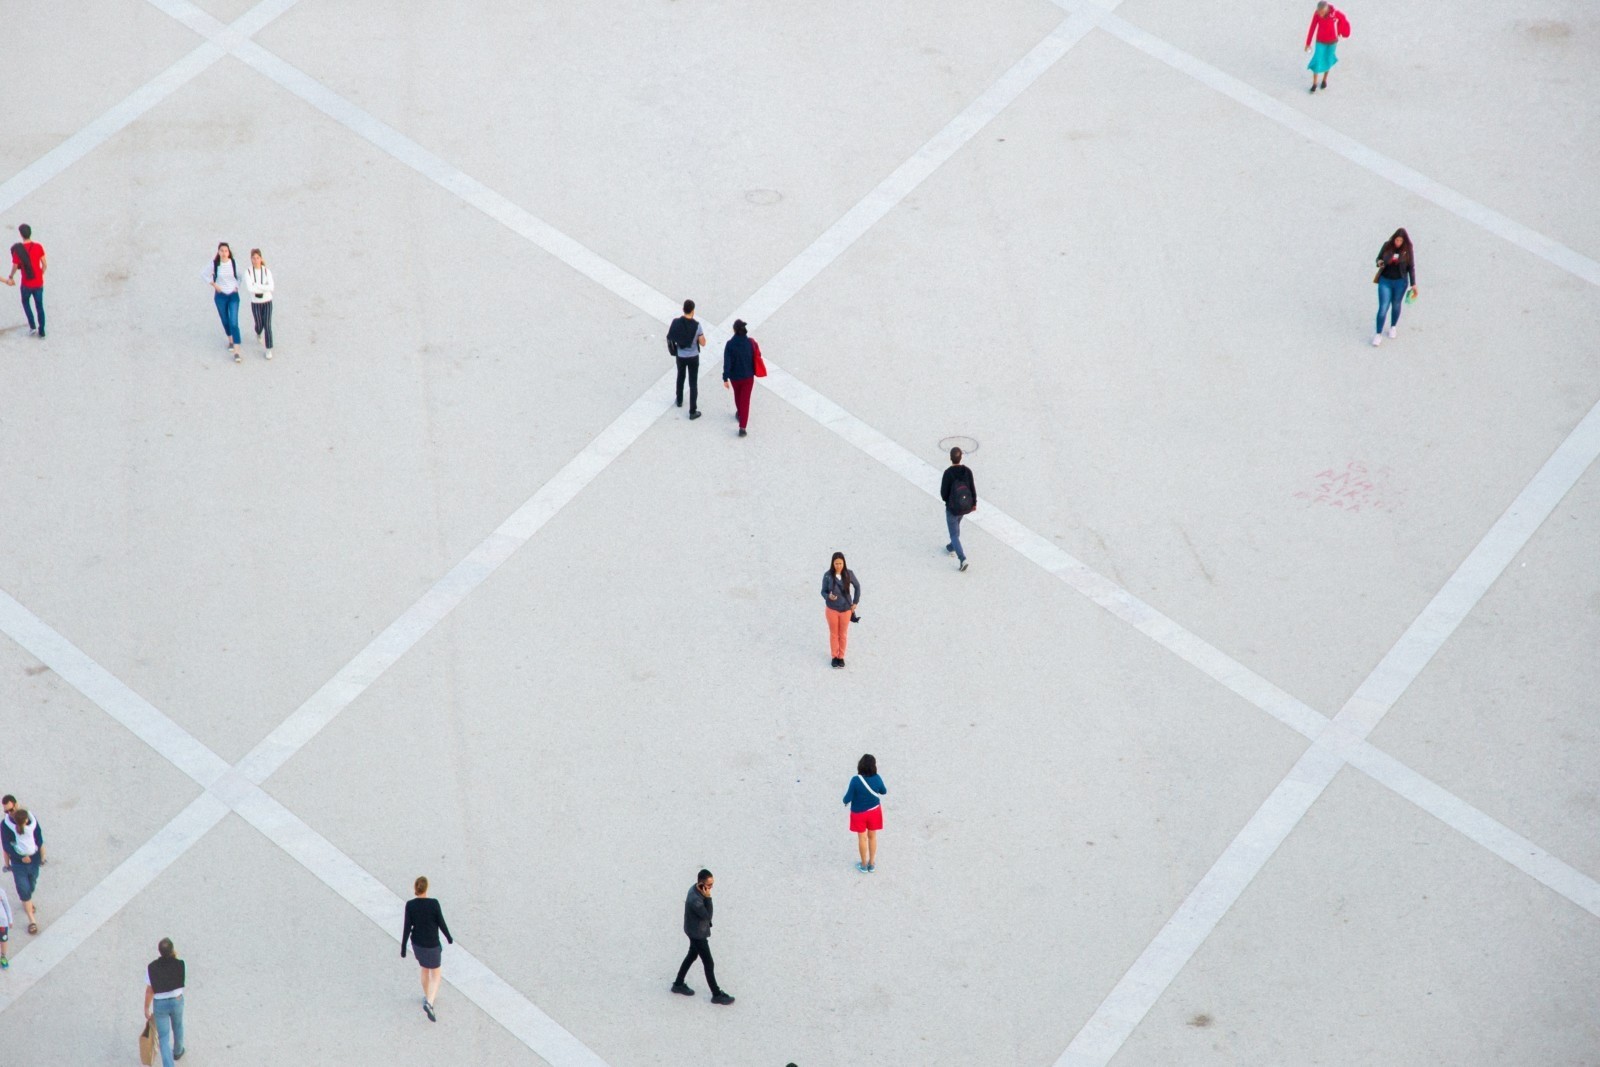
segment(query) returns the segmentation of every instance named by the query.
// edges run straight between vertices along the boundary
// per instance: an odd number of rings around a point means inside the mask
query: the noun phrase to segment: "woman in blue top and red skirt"
[[[857,834],[859,855],[858,870],[864,873],[875,872],[876,836],[883,824],[881,798],[888,791],[878,773],[875,758],[872,754],[864,754],[859,761],[857,773],[852,779],[842,802],[851,806],[850,829]]]

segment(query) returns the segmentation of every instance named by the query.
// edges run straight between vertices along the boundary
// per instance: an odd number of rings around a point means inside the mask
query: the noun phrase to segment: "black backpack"
[[[951,488],[948,507],[951,512],[957,514],[967,514],[974,510],[976,506],[975,494],[970,480],[957,478]]]

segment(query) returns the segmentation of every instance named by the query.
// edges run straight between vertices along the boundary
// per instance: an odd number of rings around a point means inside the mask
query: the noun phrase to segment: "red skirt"
[[[864,812],[850,812],[850,832],[860,833],[870,830],[877,831],[883,828],[882,806],[880,805]]]

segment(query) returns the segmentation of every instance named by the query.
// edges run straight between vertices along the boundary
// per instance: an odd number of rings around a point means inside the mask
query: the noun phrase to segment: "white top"
[[[176,989],[162,993],[152,993],[152,1000],[175,999],[184,995],[184,987],[181,986]],[[143,976],[144,982],[149,988],[149,974],[147,969]]]
[[[10,907],[3,885],[0,885],[0,928],[9,928],[12,924],[12,913]]]
[[[208,264],[205,275],[207,281],[215,283],[220,293],[225,294],[230,294],[238,291],[239,287],[238,277],[235,272],[237,263],[230,267],[230,261],[223,261],[214,266]]]
[[[273,296],[274,284],[273,277],[269,267],[264,266],[259,269],[250,266],[247,272],[251,303],[264,303],[271,302]]]
[[[37,818],[30,819],[27,830],[19,830],[16,826],[13,816],[7,816],[3,822],[15,833],[15,847],[18,854],[25,856],[30,856],[37,853],[39,846],[37,840],[39,825]]]

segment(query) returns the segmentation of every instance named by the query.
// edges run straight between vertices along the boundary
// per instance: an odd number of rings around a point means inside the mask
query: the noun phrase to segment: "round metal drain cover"
[[[940,440],[939,447],[941,451],[947,453],[953,447],[960,447],[964,455],[975,453],[980,447],[979,442],[974,438],[966,436],[950,436]]]

